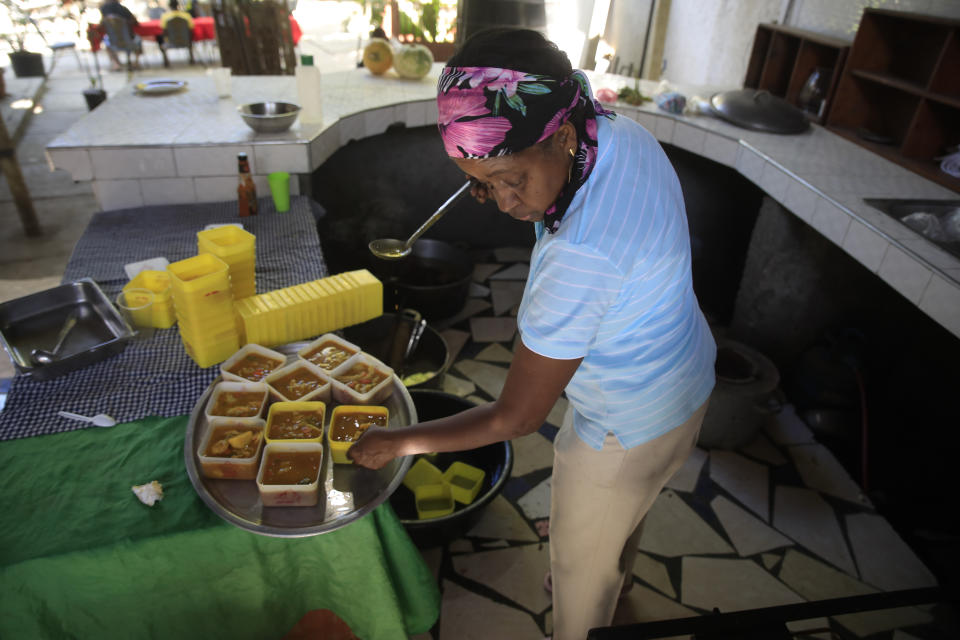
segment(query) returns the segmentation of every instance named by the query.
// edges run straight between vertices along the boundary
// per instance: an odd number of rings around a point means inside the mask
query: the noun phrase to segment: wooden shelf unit
[[[960,180],[941,171],[938,158],[960,143],[960,21],[903,12],[866,8],[837,88],[826,124],[827,128],[905,167],[960,193]],[[877,138],[887,138],[891,144],[877,144]]]
[[[815,69],[829,69],[830,77],[822,109],[819,114],[807,113],[812,121],[823,123],[826,119],[841,72],[850,47],[850,42],[795,28],[775,24],[761,23],[757,27],[743,87],[765,90],[803,109],[799,99],[802,87]]]

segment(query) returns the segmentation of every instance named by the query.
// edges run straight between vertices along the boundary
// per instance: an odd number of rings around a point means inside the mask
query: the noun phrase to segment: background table
[[[0,424],[0,463],[5,478],[0,491],[0,638],[90,637],[157,638],[180,637],[280,638],[310,609],[331,609],[362,638],[390,640],[429,630],[439,613],[439,593],[431,574],[388,504],[338,531],[306,538],[267,538],[225,524],[198,499],[184,468],[183,445],[190,410],[217,373],[217,366],[201,370],[184,353],[176,329],[158,330],[152,339],[131,343],[122,354],[54,380],[39,382],[21,376],[14,379]],[[235,202],[113,211],[96,215],[79,241],[65,272],[64,283],[83,276],[94,278],[110,297],[127,281],[122,265],[162,255],[174,262],[196,254],[196,232],[211,222],[237,222]],[[289,213],[277,214],[269,198],[259,200],[261,215],[241,220],[256,237],[258,291],[265,291],[327,276],[315,224],[315,204],[306,197],[294,197]],[[58,408],[85,413],[111,413],[125,423],[105,430],[56,417]],[[164,499],[151,508],[139,503],[130,487],[154,480],[164,485]]]

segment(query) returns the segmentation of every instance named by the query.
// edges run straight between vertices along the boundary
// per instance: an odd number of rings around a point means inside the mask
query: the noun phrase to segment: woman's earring
[[[569,148],[571,149],[568,149],[569,154],[571,157],[575,157],[575,151],[573,148]]]

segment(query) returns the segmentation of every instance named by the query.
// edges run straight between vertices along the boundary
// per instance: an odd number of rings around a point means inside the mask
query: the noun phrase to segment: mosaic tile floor
[[[748,609],[936,585],[937,580],[873,506],[830,451],[816,442],[812,433],[788,404],[749,444],[736,451],[697,449],[665,488],[649,514],[633,572],[634,588],[620,603],[613,624],[618,625]],[[465,537],[420,550],[437,577],[443,596],[440,619],[430,633],[415,636],[415,640],[540,639],[552,632],[551,600],[541,584],[549,565],[549,509],[553,438],[568,415],[566,400],[561,398],[540,431],[513,441],[515,460],[511,477]],[[444,391],[482,403],[496,397],[502,388],[517,339],[515,317],[528,267],[529,249],[507,248],[475,255],[474,285],[462,313],[435,326],[443,333],[455,358],[443,382]],[[788,623],[797,638],[870,638],[898,640],[957,637],[955,628],[944,629],[943,605],[895,609]]]

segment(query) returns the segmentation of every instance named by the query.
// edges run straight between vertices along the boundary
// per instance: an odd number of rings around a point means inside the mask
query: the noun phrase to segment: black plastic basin
[[[484,483],[476,499],[469,505],[456,504],[456,510],[447,516],[423,520],[418,519],[413,493],[404,486],[400,486],[390,498],[390,502],[417,547],[437,546],[461,537],[477,523],[485,507],[499,494],[510,475],[513,462],[513,450],[510,441],[505,441],[466,451],[449,453],[440,453],[433,462],[441,471],[446,470],[452,462],[459,460],[485,471]],[[419,420],[424,421],[445,417],[475,406],[471,401],[443,392],[431,390],[411,389],[410,394],[416,407]]]

